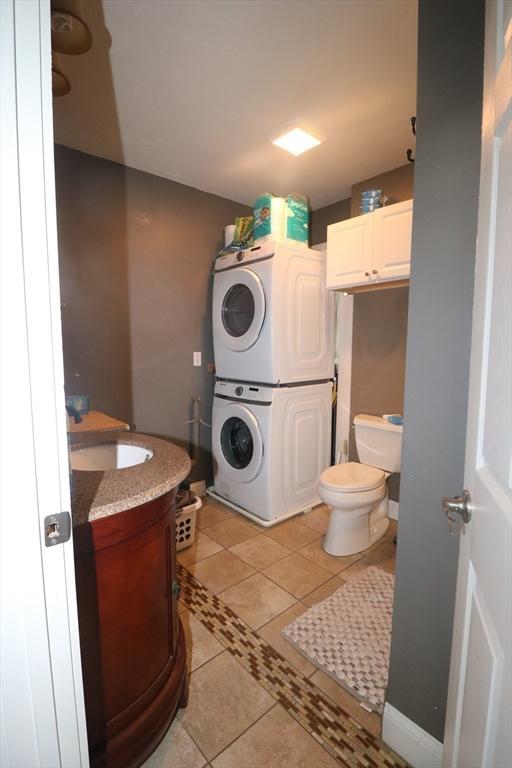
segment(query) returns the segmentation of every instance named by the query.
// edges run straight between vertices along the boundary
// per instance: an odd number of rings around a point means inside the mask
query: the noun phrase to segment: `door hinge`
[[[64,543],[70,539],[71,533],[71,516],[69,512],[62,512],[60,513],[47,516],[44,520],[44,530],[45,546],[49,547]]]

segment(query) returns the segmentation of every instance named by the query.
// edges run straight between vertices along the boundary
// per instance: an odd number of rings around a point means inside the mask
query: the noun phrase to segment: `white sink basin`
[[[127,468],[143,463],[151,459],[153,455],[153,451],[151,449],[135,445],[118,443],[119,444],[110,444],[93,446],[76,449],[71,451],[71,469],[85,471],[102,471]]]

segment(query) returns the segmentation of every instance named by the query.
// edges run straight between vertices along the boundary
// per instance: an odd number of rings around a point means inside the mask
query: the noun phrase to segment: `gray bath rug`
[[[388,676],[394,584],[394,575],[372,565],[334,592],[330,597],[315,605],[284,628],[281,633],[291,643],[310,661],[330,676],[372,710],[382,713]]]

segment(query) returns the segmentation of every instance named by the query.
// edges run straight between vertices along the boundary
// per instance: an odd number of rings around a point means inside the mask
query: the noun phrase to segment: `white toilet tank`
[[[354,417],[355,439],[358,456],[360,463],[375,467],[391,473],[400,472],[403,427],[389,422],[382,417],[363,414],[360,414]]]

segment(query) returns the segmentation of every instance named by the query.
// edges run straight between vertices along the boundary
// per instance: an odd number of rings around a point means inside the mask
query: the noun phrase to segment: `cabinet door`
[[[373,228],[373,257],[372,274],[376,281],[394,280],[408,278],[410,273],[412,218],[413,201],[409,200],[379,209],[372,214],[374,223]]]
[[[368,283],[371,269],[371,256],[373,225],[373,214],[367,214],[327,226],[327,287],[333,289],[359,285]]]

